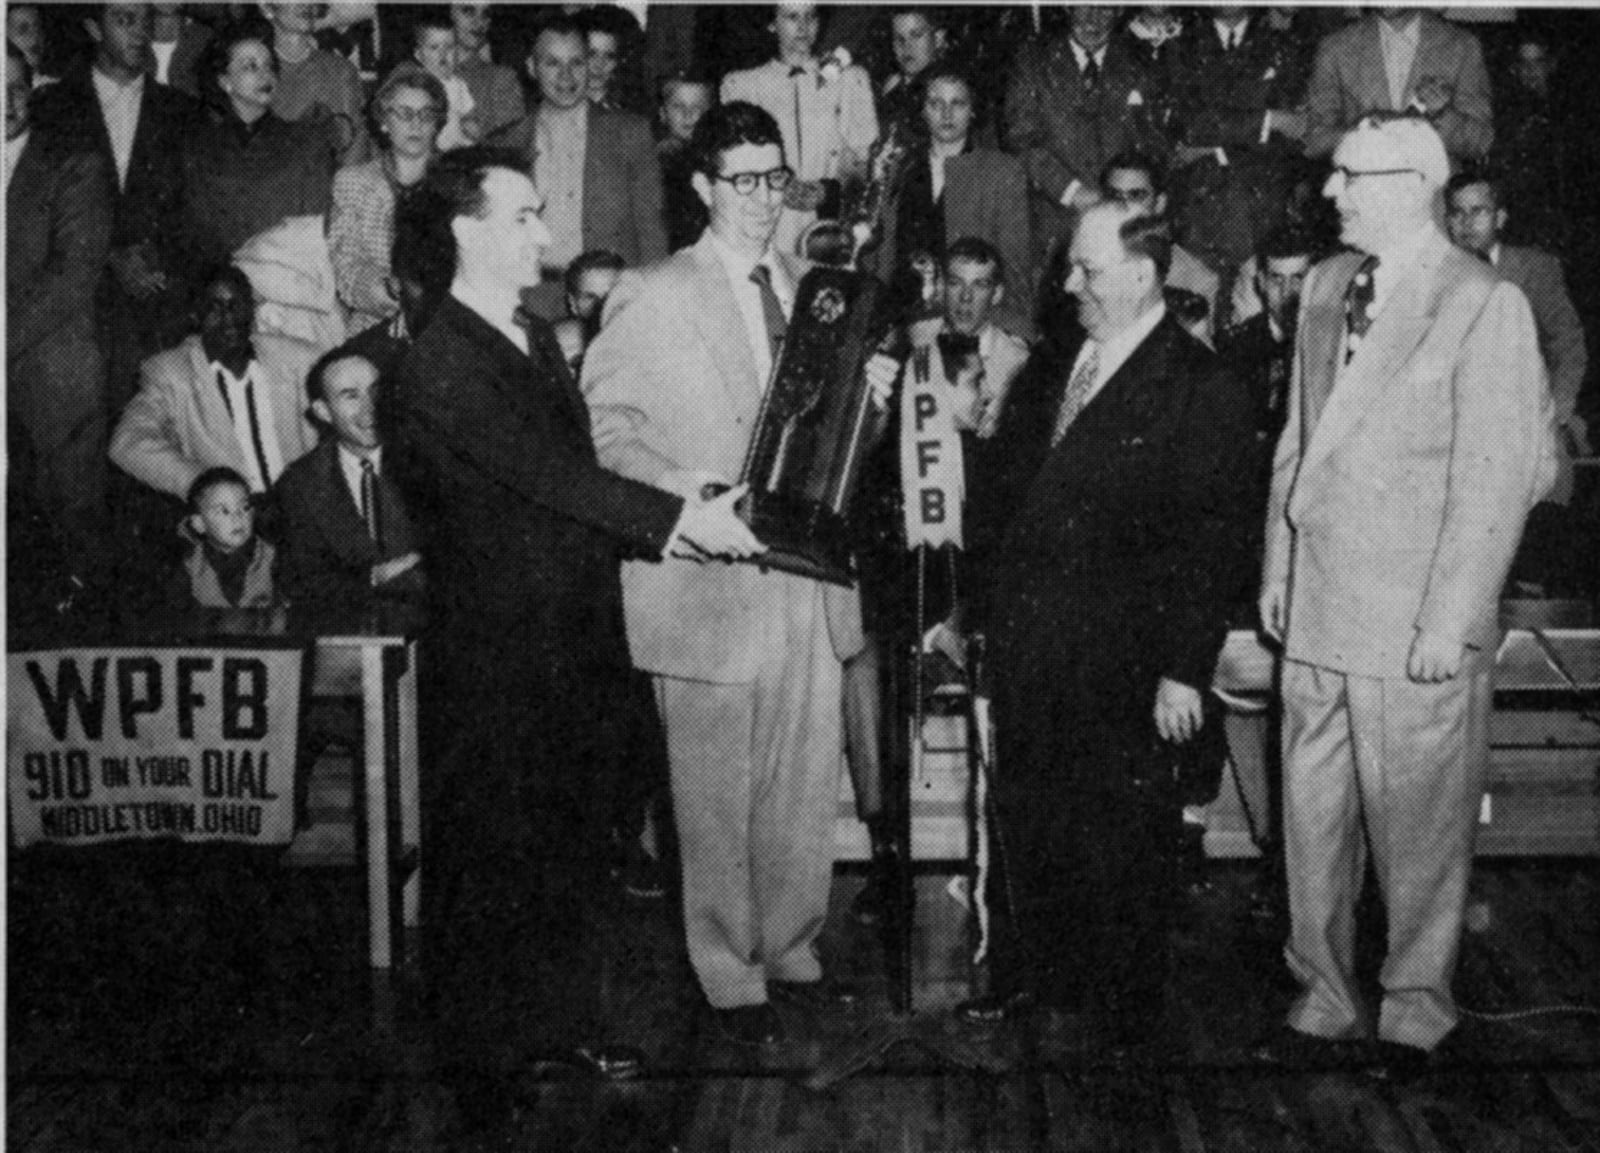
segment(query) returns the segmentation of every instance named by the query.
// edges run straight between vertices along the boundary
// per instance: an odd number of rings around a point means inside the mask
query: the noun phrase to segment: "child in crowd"
[[[440,151],[449,151],[475,142],[483,135],[474,99],[465,79],[457,73],[458,53],[454,25],[448,8],[440,6],[419,15],[413,31],[414,59],[444,86],[448,102],[445,122],[438,135],[437,146]]]
[[[186,607],[227,608],[256,608],[274,605],[275,551],[270,543],[256,536],[254,511],[249,485],[239,473],[228,467],[213,467],[202,472],[191,485],[188,496],[188,513],[178,533],[194,547],[173,579],[172,600]]]

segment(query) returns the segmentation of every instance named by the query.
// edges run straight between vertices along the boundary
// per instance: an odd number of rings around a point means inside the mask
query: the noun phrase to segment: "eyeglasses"
[[[763,180],[770,191],[781,193],[788,187],[795,177],[793,170],[785,166],[772,169],[765,172],[743,172],[730,175],[713,174],[712,179],[728,183],[732,185],[736,193],[743,196],[752,195]]]
[[[1394,175],[1408,173],[1421,175],[1420,171],[1414,168],[1400,168],[1365,170],[1354,170],[1341,166],[1335,166],[1332,170],[1332,175],[1341,177],[1345,183],[1351,183],[1361,177]]]

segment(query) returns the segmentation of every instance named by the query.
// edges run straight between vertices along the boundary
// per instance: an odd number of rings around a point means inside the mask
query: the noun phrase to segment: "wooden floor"
[[[819,1065],[883,1029],[887,1017],[873,935],[843,916],[860,878],[840,874],[825,949],[834,971],[875,981],[876,999],[859,1017],[828,1022],[789,1017],[794,1040],[759,1060],[707,1035],[670,903],[608,898],[611,963],[606,976],[610,1020],[651,1055],[650,1075],[626,1086],[600,1086],[572,1077],[529,1078],[515,1136],[496,1148],[561,1151],[816,1151],[1145,1150],[1184,1153],[1383,1150],[1434,1153],[1600,1151],[1600,870],[1589,862],[1483,864],[1474,881],[1477,930],[1466,939],[1458,984],[1461,1002],[1477,1012],[1463,1026],[1462,1062],[1400,1089],[1377,1082],[1360,1070],[1289,1075],[1252,1063],[1248,1050],[1287,1004],[1274,948],[1249,912],[1258,877],[1255,864],[1213,862],[1189,906],[1177,940],[1178,1059],[1128,1070],[1113,1068],[1066,1023],[1034,1039],[1003,1034],[982,1050],[998,1072],[971,1072],[945,1065],[935,1051],[959,1038],[939,1009],[964,992],[963,909],[938,876],[920,879],[920,1015],[905,1025],[933,1043],[901,1042],[860,1073],[820,1092],[803,1083]],[[27,1153],[142,1150],[251,1151],[456,1149],[453,1100],[433,1076],[406,988],[371,987],[363,970],[358,880],[345,872],[287,871],[272,885],[272,928],[263,971],[241,989],[224,963],[188,964],[215,947],[201,909],[170,884],[141,917],[120,920],[134,942],[92,922],[78,926],[90,940],[65,949],[53,926],[71,923],[70,911],[52,907],[46,880],[13,870],[10,898],[6,1148]],[[97,978],[150,955],[169,958],[173,970],[122,984]]]

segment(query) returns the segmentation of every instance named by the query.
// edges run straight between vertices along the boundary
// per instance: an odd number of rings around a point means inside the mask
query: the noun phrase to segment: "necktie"
[[[270,488],[273,480],[262,437],[253,384],[253,378],[248,369],[245,381],[245,398],[251,444],[263,489]],[[233,407],[226,378],[220,368],[217,375],[217,383],[230,418],[233,418]]]
[[[757,286],[761,296],[764,318],[772,350],[773,360],[777,359],[786,333],[787,321],[782,305],[772,286],[770,269],[765,265],[757,264],[751,272],[750,278]]]
[[[1368,256],[1359,267],[1347,290],[1345,304],[1346,325],[1347,329],[1345,359],[1346,365],[1353,358],[1373,319],[1372,311],[1375,298],[1375,283],[1374,274],[1379,262],[1376,256]]]
[[[1087,404],[1093,387],[1098,376],[1100,347],[1097,343],[1089,342],[1091,349],[1066,386],[1051,437],[1051,447],[1057,446]]]
[[[798,66],[790,68],[790,76],[793,86],[795,149],[796,156],[794,164],[797,171],[805,172],[804,163],[801,92],[801,86],[807,70]]]
[[[362,459],[361,464],[360,491],[361,513],[369,535],[381,554],[383,550],[383,537],[381,519],[380,497],[378,492],[376,471],[370,459]]]
[[[1094,53],[1086,52],[1083,73],[1083,79],[1085,86],[1091,89],[1098,87],[1101,75],[1101,66]]]
[[[936,338],[947,378],[952,381],[956,380],[967,363],[978,356],[978,337],[974,334],[964,334],[944,332],[937,334]]]

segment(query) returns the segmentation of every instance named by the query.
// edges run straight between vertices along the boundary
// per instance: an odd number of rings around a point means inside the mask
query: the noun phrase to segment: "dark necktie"
[[[1375,297],[1375,271],[1379,262],[1377,256],[1368,256],[1359,267],[1347,290],[1345,304],[1346,325],[1347,329],[1346,340],[1345,364],[1350,362],[1372,323]]]
[[[376,471],[371,459],[362,459],[361,464],[360,493],[361,514],[370,537],[381,555],[383,551],[381,500],[378,488]]]
[[[1082,75],[1084,83],[1087,88],[1094,89],[1098,87],[1101,79],[1101,66],[1093,53],[1086,53]]]
[[[269,466],[255,398],[253,375],[247,375],[244,383],[246,407],[252,449],[264,488],[270,488],[274,479]],[[219,368],[217,380],[230,420],[233,416],[233,408],[226,378]]]
[[[802,79],[806,74],[806,70],[798,66],[792,66],[789,73],[793,86],[795,149],[796,154],[794,165],[797,170],[803,170],[803,139],[801,89]]]
[[[774,360],[777,360],[787,330],[787,320],[780,300],[772,287],[770,270],[766,265],[758,264],[752,270],[750,278],[757,286],[761,296],[764,317]]]

